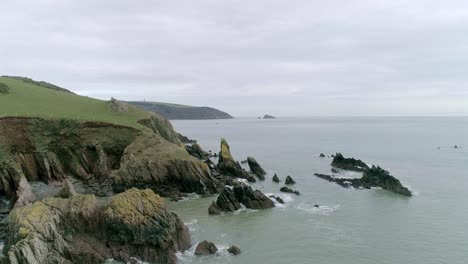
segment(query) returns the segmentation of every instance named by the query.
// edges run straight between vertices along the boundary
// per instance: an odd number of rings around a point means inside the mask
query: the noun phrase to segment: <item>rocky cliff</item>
[[[128,262],[132,256],[139,256],[144,261],[155,263],[176,263],[175,253],[179,250],[183,251],[190,247],[190,238],[187,228],[176,215],[167,210],[162,199],[150,190],[142,190],[132,189],[114,196],[110,202],[99,200],[94,195],[77,195],[67,199],[55,198],[48,198],[20,208],[14,209],[9,216],[8,225],[9,233],[4,251],[7,255],[0,261],[5,264],[22,263],[102,263],[108,258]]]
[[[37,118],[0,118],[0,195],[4,195],[14,200],[18,199],[16,192],[20,180],[23,175],[28,181],[41,181],[48,184],[62,181],[68,176],[73,176],[95,187],[96,194],[103,195],[117,189],[119,192],[132,187],[151,188],[156,191],[169,190],[185,192],[211,193],[216,191],[216,180],[212,178],[207,165],[190,156],[185,150],[171,126],[162,119],[155,118],[141,122],[151,127],[148,131],[117,125],[99,122],[81,122],[69,120],[49,120]]]
[[[134,101],[128,103],[146,110],[152,112],[156,113],[166,118],[171,120],[182,119],[232,119],[233,117],[229,114],[220,110],[214,108],[208,107],[198,107],[183,105],[172,104],[155,102],[142,102]]]

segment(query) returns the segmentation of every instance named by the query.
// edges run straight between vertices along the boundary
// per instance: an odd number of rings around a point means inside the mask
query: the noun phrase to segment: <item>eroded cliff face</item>
[[[216,192],[216,180],[212,177],[206,164],[190,157],[181,144],[176,133],[167,121],[156,118],[143,121],[151,130],[139,129],[99,122],[79,122],[68,120],[48,120],[36,118],[0,118],[0,194],[14,200],[18,199],[16,192],[22,175],[29,181],[40,181],[50,184],[63,181],[68,176],[74,176],[90,186],[97,195],[106,195],[116,189],[120,192],[132,187],[144,188],[148,187],[163,194],[168,190],[186,192],[211,193]]]
[[[6,256],[0,262],[5,263],[101,263],[110,258],[127,262],[133,256],[139,256],[141,260],[153,263],[176,263],[176,250],[184,251],[190,247],[190,237],[187,228],[177,216],[166,209],[163,199],[150,190],[131,189],[114,196],[110,202],[101,201],[93,195],[77,195],[67,199],[55,198],[50,197],[26,206],[14,209],[11,213],[8,220],[9,231],[5,250]]]

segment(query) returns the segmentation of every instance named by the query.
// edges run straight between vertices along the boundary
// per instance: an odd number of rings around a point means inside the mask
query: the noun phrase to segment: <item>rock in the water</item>
[[[300,192],[296,190],[294,190],[285,186],[283,187],[281,187],[280,190],[282,192],[288,193],[292,193],[298,195],[300,195]]]
[[[235,186],[233,189],[236,199],[246,207],[252,209],[266,209],[274,207],[273,201],[263,194],[261,191],[257,190],[253,191],[251,187],[242,183],[241,185]]]
[[[164,200],[150,190],[142,190],[132,189],[114,196],[108,204],[97,201],[95,195],[77,195],[67,199],[49,197],[42,200],[13,210],[8,220],[9,232],[5,249],[6,255],[5,263],[101,263],[110,258],[120,261],[127,262],[132,257],[137,257],[144,262],[175,264],[177,260],[175,253],[179,250],[187,250],[190,246],[190,240],[188,229],[176,214],[168,212],[164,204]]]
[[[199,159],[204,160],[210,156],[210,154],[202,149],[200,145],[198,143],[194,143],[191,145],[186,145],[185,147],[188,153],[193,156]]]
[[[231,154],[229,145],[225,139],[223,139],[225,138],[221,139],[221,146],[220,144],[221,150],[219,154],[218,162],[217,166],[221,174],[228,176],[238,177],[243,178],[247,178],[248,174],[241,166],[238,162],[236,162]]]
[[[266,173],[264,170],[256,160],[256,159],[252,157],[248,157],[247,159],[250,170],[253,173],[261,180],[265,180],[265,177]]]
[[[272,179],[273,182],[278,183],[280,182],[279,178],[276,173],[275,173]]]
[[[232,245],[234,246],[230,246],[227,251],[231,254],[233,255],[237,255],[241,254],[241,250],[240,250],[239,246]]]
[[[326,157],[327,156],[323,153],[322,153],[318,156],[322,158]]]
[[[255,177],[249,174],[246,179],[248,179],[246,180],[250,183],[255,183],[256,181]]]
[[[285,184],[290,185],[297,183],[292,179],[292,177],[288,175],[286,178],[285,183]]]
[[[284,204],[284,200],[280,197],[276,196],[275,199],[278,203],[283,204]]]
[[[265,114],[263,117],[263,119],[275,119],[277,118],[271,115]]]
[[[233,190],[231,188],[225,187],[221,193],[219,195],[216,201],[211,204],[209,208],[209,214],[218,214],[222,212],[233,212],[241,208],[240,202],[238,200],[235,195]]]
[[[331,168],[331,172],[334,173],[339,173],[339,171],[337,169],[333,168]]]
[[[321,178],[329,181],[334,182],[346,188],[351,187],[358,188],[362,187],[368,189],[374,187],[380,187],[386,190],[407,196],[413,196],[410,190],[402,185],[400,181],[394,177],[387,171],[377,166],[372,166],[372,168],[365,170],[362,177],[357,179],[355,178],[336,178],[330,175],[315,173],[314,175]]]
[[[346,170],[355,171],[361,172],[366,170],[369,169],[369,166],[361,160],[357,160],[353,158],[344,158],[342,154],[341,153],[337,153],[333,159],[331,165],[334,167]]]
[[[77,193],[74,188],[70,181],[67,179],[64,181],[64,185],[60,191],[56,196],[56,197],[65,198],[70,198],[76,195],[77,195]]]
[[[213,242],[205,240],[198,244],[195,250],[195,255],[202,256],[206,256],[215,254],[218,250],[216,246]]]
[[[241,208],[241,204],[248,208],[253,209],[265,209],[274,207],[274,203],[260,191],[258,190],[253,191],[251,187],[242,183],[232,188],[225,187],[218,197],[216,201],[211,204],[208,210],[209,214],[218,214],[222,212],[233,212]]]

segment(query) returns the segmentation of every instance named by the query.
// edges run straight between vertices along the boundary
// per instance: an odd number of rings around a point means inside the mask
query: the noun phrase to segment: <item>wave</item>
[[[314,205],[305,203],[301,203],[294,207],[301,211],[305,212],[309,214],[326,215],[326,216],[330,215],[339,209],[340,205],[329,206],[325,205],[321,205],[317,207],[316,207],[315,203]]]
[[[287,205],[295,200],[293,195],[284,193],[266,193],[264,194],[271,199],[274,203],[276,207],[280,208],[284,208],[288,206]],[[279,203],[275,198],[269,197],[271,196],[280,197],[284,202],[284,204]]]

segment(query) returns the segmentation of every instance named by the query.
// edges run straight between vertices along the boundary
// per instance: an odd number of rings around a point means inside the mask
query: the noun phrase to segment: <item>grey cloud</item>
[[[0,18],[2,37],[0,44],[0,74],[22,75],[55,83],[85,95],[106,99],[112,96],[132,100],[142,99],[215,106],[237,115],[258,115],[265,112],[282,115],[468,115],[467,75],[465,71],[468,65],[468,2],[464,1],[404,0],[386,1],[360,0],[311,1],[305,0],[281,1],[262,0],[250,1],[229,0],[171,1],[124,1],[20,0],[2,4],[6,11]]]

